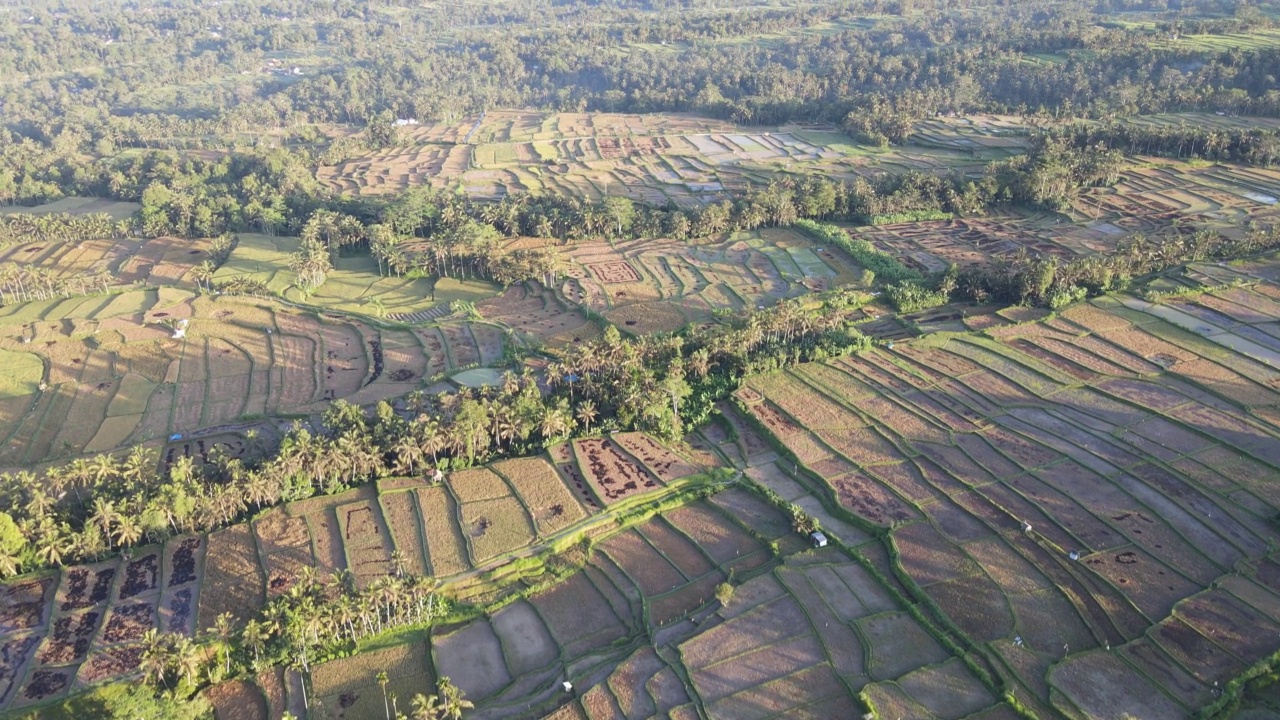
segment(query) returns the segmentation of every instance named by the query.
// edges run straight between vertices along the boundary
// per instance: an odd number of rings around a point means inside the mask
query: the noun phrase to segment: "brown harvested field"
[[[493,464],[492,470],[507,479],[515,490],[517,496],[532,517],[539,537],[552,535],[586,517],[588,512],[544,456],[503,461]]]
[[[1258,662],[1274,652],[1274,638],[1280,635],[1280,624],[1275,617],[1269,617],[1228,592],[1220,589],[1211,589],[1180,603],[1175,610],[1175,615],[1214,643],[1251,665]]]
[[[600,281],[606,284],[615,284],[634,283],[642,280],[640,274],[627,261],[614,261],[587,265],[594,276]]]
[[[895,463],[903,459],[899,450],[876,430],[872,428],[847,428],[842,429],[819,431],[815,433],[828,445],[843,456],[863,467]]]
[[[668,482],[697,473],[699,468],[644,433],[618,433],[611,437],[621,448],[639,460],[654,474],[663,481]]]
[[[655,518],[637,527],[638,532],[688,579],[695,579],[712,571],[716,567],[696,544],[675,529],[664,518]]]
[[[664,519],[695,542],[718,565],[723,565],[739,558],[763,551],[763,547],[754,537],[708,505],[698,501],[664,514]]]
[[[899,524],[919,517],[919,513],[883,485],[865,474],[856,471],[827,480],[835,493],[837,501],[843,508],[876,525],[887,526]]]
[[[289,515],[282,509],[270,512],[254,521],[253,528],[263,555],[269,555],[290,550],[300,546],[310,544],[309,533],[304,520]]]
[[[816,700],[832,698],[843,698],[851,701],[843,705],[842,712],[851,712],[855,706],[846,688],[827,665],[817,665],[788,676],[754,687],[716,702],[708,708],[709,714],[718,717],[731,717],[746,720],[761,719],[789,713],[800,706],[809,705]]]
[[[530,602],[538,612],[557,643],[567,654],[571,655],[584,649],[601,646],[625,635],[626,630],[604,596],[592,584],[585,574],[579,573],[552,588],[530,598]]]
[[[825,650],[824,657],[829,658],[833,668],[842,676],[862,678],[866,673],[866,650],[861,639],[827,603],[804,569],[789,564],[775,570],[775,574],[791,594],[804,608],[810,624],[818,633],[818,639]]]
[[[216,720],[265,720],[269,717],[266,700],[261,691],[254,684],[241,680],[225,681],[205,691],[205,696],[213,706]]]
[[[1143,638],[1119,648],[1118,652],[1141,673],[1149,678],[1169,693],[1179,702],[1189,708],[1207,705],[1212,699],[1212,688],[1196,679],[1176,662],[1155,643],[1148,638]]]
[[[81,610],[102,605],[111,598],[111,589],[119,570],[120,559],[102,561],[92,565],[80,565],[64,572],[54,598],[54,608],[61,612]]]
[[[653,648],[645,646],[639,649],[616,667],[607,680],[607,685],[617,700],[620,709],[625,717],[654,717],[658,712],[658,708],[650,694],[646,689],[646,685],[668,666],[656,653]]]
[[[717,571],[687,584],[668,594],[655,598],[648,599],[649,621],[655,627],[663,626],[684,618],[693,612],[715,601],[715,591],[717,586],[726,580],[726,576]]]
[[[148,548],[141,548],[136,556],[132,556],[122,564],[120,569],[121,579],[117,587],[116,596],[117,601],[127,600],[138,596],[151,594],[159,590],[161,582],[160,573],[161,554],[157,548],[148,552]]]
[[[902,567],[913,580],[923,586],[973,575],[979,569],[975,563],[943,538],[932,526],[926,523],[913,523],[897,530],[891,536],[899,554]]]
[[[930,710],[910,696],[907,691],[893,681],[868,684],[862,691],[862,696],[871,708],[874,717],[889,718],[923,718],[931,720],[937,717]]]
[[[807,635],[812,633],[803,610],[791,596],[784,595],[735,616],[730,620],[701,633],[679,645],[682,659],[691,672],[781,641],[799,635]]]
[[[32,578],[5,586],[0,586],[0,634],[7,635],[45,626],[48,619],[49,604],[58,586],[58,578],[55,574]]]
[[[462,530],[468,538],[473,562],[479,564],[498,556],[529,545],[534,540],[534,530],[526,510],[513,496],[463,503],[461,507]]]
[[[925,589],[926,593],[961,631],[978,643],[986,642],[1013,635],[1015,619],[1006,599],[999,586],[984,574],[976,574],[967,577],[934,584]]]
[[[1072,657],[1053,667],[1049,675],[1050,684],[1065,696],[1071,704],[1087,717],[1106,718],[1175,718],[1184,716],[1183,711],[1147,679],[1139,674],[1112,654],[1096,651]]]
[[[431,573],[438,578],[463,572],[471,567],[467,554],[467,546],[458,526],[456,503],[444,487],[432,487],[413,490],[422,522]]]
[[[1200,588],[1137,547],[1103,552],[1084,558],[1084,565],[1116,588],[1153,622],[1168,616],[1178,601],[1196,592]]]
[[[858,619],[856,624],[867,644],[868,654],[867,674],[874,679],[880,680],[896,678],[916,668],[946,660],[949,654],[917,621],[905,612],[892,611]]]
[[[431,694],[434,690],[435,678],[431,671],[426,644],[421,641],[393,646],[315,665],[311,675],[311,687],[313,708],[317,705],[323,707],[325,712],[343,720],[379,720],[385,718],[383,690],[378,683],[378,673],[385,671],[388,677],[386,692],[397,696],[399,707],[407,707],[415,693]]]
[[[267,594],[272,597],[287,591],[295,582],[302,568],[312,566],[314,562],[310,535],[305,519],[288,516],[282,509],[277,509],[253,521],[252,525],[267,578]]]
[[[95,636],[101,626],[106,611],[99,609],[59,616],[51,625],[49,634],[40,645],[34,656],[35,663],[42,666],[51,665],[64,665],[81,661],[86,657]],[[124,616],[117,624],[118,629],[129,618]]]
[[[140,641],[146,632],[157,627],[157,600],[113,605],[107,613],[102,629],[100,640],[105,644],[110,645]]]
[[[424,576],[430,574],[420,534],[420,525],[417,507],[411,492],[405,491],[381,493],[379,499],[392,536],[393,545],[403,558],[404,572],[417,576]]]
[[[723,698],[758,686],[823,662],[826,658],[822,645],[813,634],[804,634],[739,655],[728,658],[718,663],[696,669],[691,675],[695,689],[704,703],[712,703]]]
[[[573,441],[573,445],[578,464],[581,468],[584,476],[607,505],[659,487],[659,481],[622,452],[613,440],[606,438],[587,438]]]
[[[773,436],[785,441],[798,434],[805,433],[804,429],[778,408],[770,401],[765,401],[749,405],[748,409],[758,422]],[[740,398],[742,391],[738,391]]]
[[[449,473],[445,481],[458,501],[463,504],[475,501],[501,498],[511,495],[511,489],[502,477],[487,468],[477,468]]]
[[[799,424],[810,430],[861,427],[866,424],[864,419],[818,392],[795,375],[788,372],[770,374],[752,380],[752,387],[766,397]]]
[[[285,685],[285,672],[282,667],[259,673],[255,679],[267,702],[268,710],[267,718],[274,718],[281,717],[286,710]]]
[[[440,677],[447,677],[473,701],[483,700],[500,689],[512,679],[503,657],[502,645],[490,622],[484,618],[479,618],[448,634],[432,636],[431,647],[434,665]]]
[[[601,684],[590,688],[580,699],[588,718],[592,720],[624,720],[624,716],[616,699],[606,685]]]
[[[181,536],[172,538],[165,543],[163,554],[163,566],[162,583],[164,588],[174,588],[196,582],[201,578],[207,546],[207,536]]]
[[[346,561],[340,528],[333,507],[310,512],[304,517],[313,541],[313,550],[317,571],[323,573],[331,573],[346,568]]]
[[[938,717],[946,720],[957,719],[968,716],[994,704],[997,700],[990,692],[964,665],[959,659],[953,658],[942,664],[921,668],[898,679],[896,684],[913,699]]]
[[[124,678],[137,674],[145,647],[140,643],[129,645],[125,645],[93,651],[77,672],[75,688],[80,689],[107,680]],[[14,659],[21,660],[21,655]],[[5,698],[0,697],[0,702]]]
[[[528,601],[520,600],[505,606],[491,616],[490,621],[492,626],[502,643],[506,665],[513,676],[519,676],[539,671],[556,661],[560,654],[560,649],[555,643],[545,625]]]
[[[265,601],[264,581],[252,532],[248,523],[241,523],[212,534],[209,538],[197,614],[197,626],[202,628],[211,626],[215,617],[229,612],[238,623],[248,622]]]
[[[614,535],[600,544],[599,549],[607,554],[638,586],[645,596],[650,597],[667,593],[684,584],[685,578],[679,570],[653,548],[638,531],[632,529]]]
[[[730,488],[714,495],[707,500],[727,516],[734,519],[743,526],[752,530],[769,540],[774,540],[793,534],[790,522],[777,508],[750,491],[739,488]]]

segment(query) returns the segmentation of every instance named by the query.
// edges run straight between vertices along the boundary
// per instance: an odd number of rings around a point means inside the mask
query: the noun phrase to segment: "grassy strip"
[[[1280,651],[1277,652],[1255,664],[1239,676],[1228,682],[1223,688],[1220,696],[1213,702],[1198,711],[1193,717],[1197,720],[1224,720],[1235,715],[1241,704],[1246,686],[1250,681],[1273,673],[1280,665]]]
[[[953,213],[937,210],[922,210],[906,212],[874,215],[866,217],[869,224],[875,226],[914,222],[948,220],[954,217]]]
[[[806,219],[800,219],[793,222],[793,227],[799,228],[818,240],[835,245],[853,257],[859,264],[875,273],[879,279],[891,282],[916,281],[924,280],[922,274],[903,265],[897,259],[886,253],[877,249],[868,241],[851,236],[842,229],[833,225],[825,224]]]

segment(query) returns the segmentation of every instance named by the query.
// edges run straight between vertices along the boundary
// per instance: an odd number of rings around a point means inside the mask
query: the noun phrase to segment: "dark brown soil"
[[[37,654],[37,661],[41,664],[64,664],[84,657],[87,653],[102,614],[97,611],[91,611],[80,615],[63,617],[55,621],[52,634]]]
[[[34,701],[39,701],[58,694],[67,688],[71,679],[71,670],[37,670],[32,675],[23,693],[24,698]]]
[[[195,554],[200,544],[199,538],[188,538],[182,542],[172,555],[173,571],[168,583],[169,588],[182,585],[197,579],[195,571],[196,562]]]
[[[171,612],[167,629],[168,632],[184,632],[187,627],[192,610],[193,592],[189,587],[175,593],[169,601],[169,608]]]
[[[159,556],[155,552],[135,560],[128,562],[125,569],[125,579],[120,591],[120,599],[126,599],[131,598],[144,593],[155,590],[159,587]]]
[[[112,615],[103,632],[103,641],[110,643],[115,643],[140,639],[147,631],[155,626],[155,611],[152,605],[145,603],[118,606],[114,608]]]

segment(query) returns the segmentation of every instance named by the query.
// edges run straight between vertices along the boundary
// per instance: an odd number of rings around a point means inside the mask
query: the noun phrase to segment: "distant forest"
[[[742,6],[720,0],[525,1],[423,4],[406,0],[231,0],[224,2],[129,0],[77,3],[55,0],[0,2],[0,123],[0,153],[24,137],[64,153],[108,154],[123,147],[224,146],[239,133],[306,139],[310,123],[362,124],[382,112],[422,121],[454,119],[490,108],[521,107],[566,111],[690,111],[748,124],[875,119],[866,129],[891,138],[904,121],[940,112],[1000,111],[1094,117],[1195,110],[1280,116],[1280,46],[1215,52],[1175,39],[1184,34],[1254,31],[1274,25],[1276,5],[1253,0],[856,0]]]

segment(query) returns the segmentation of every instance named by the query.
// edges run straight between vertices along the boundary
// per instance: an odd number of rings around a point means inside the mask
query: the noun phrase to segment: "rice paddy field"
[[[1236,282],[1215,280],[1193,266],[1185,282],[1200,278],[1200,291],[1155,303],[1127,295],[1083,303],[1041,322],[1002,322],[981,332],[943,333],[855,356],[753,379],[737,396],[736,422],[757,427],[781,452],[759,456],[752,476],[789,498],[816,497],[857,539],[876,527],[888,533],[889,559],[911,592],[979,654],[1021,705],[1047,717],[1187,717],[1214,699],[1216,690],[1275,651],[1280,589],[1274,551],[1280,536],[1276,482],[1280,477],[1280,292],[1260,262],[1230,268]],[[935,707],[899,679],[895,686],[870,688],[862,696],[884,716],[938,717]]]
[[[783,173],[804,171],[845,177],[908,170],[981,169],[984,160],[1008,154],[1001,142],[975,143],[969,146],[923,145],[884,150],[852,144],[846,135],[826,126],[740,127],[717,120],[677,114],[646,115],[547,113],[499,110],[447,125],[418,126],[406,129],[403,145],[318,169],[319,180],[337,191],[364,194],[389,193],[425,183],[440,187],[461,184],[473,197],[494,198],[517,192],[550,192],[594,199],[617,195],[656,205],[674,202],[683,206],[696,206]]]
[[[419,478],[395,478],[333,496],[317,497],[276,508],[251,521],[204,536],[185,536],[134,551],[130,557],[32,575],[0,589],[0,709],[16,709],[49,702],[137,672],[142,635],[150,629],[194,635],[226,612],[243,624],[270,598],[289,591],[305,567],[326,575],[348,569],[361,586],[392,573],[391,553],[398,550],[405,559],[405,572],[437,578],[463,596],[485,591],[474,583],[472,569],[498,567],[541,546],[599,524],[606,529],[614,522],[586,499],[593,490],[561,473],[548,455],[499,462],[487,467],[450,473],[442,484],[434,486]],[[383,699],[374,676],[386,668],[394,691],[407,702],[414,693],[432,687],[433,665],[428,663],[426,644],[397,646],[319,666],[308,682],[322,707],[341,708],[345,717],[381,717]],[[617,452],[637,473],[650,462],[673,481],[699,481],[713,466],[697,465],[648,437],[636,434],[616,437]],[[260,680],[258,688],[227,687],[217,692],[214,705],[257,707],[258,693],[270,697],[273,688]],[[591,474],[592,487],[613,482],[612,473]],[[669,486],[656,486],[642,501],[670,492]],[[696,568],[709,579],[713,570],[705,559]],[[698,591],[710,598],[705,577]]]
[[[599,313],[622,330],[636,334],[676,330],[690,323],[710,322],[715,311],[751,310],[771,305],[780,300],[840,286],[857,285],[861,267],[838,248],[821,246],[803,232],[784,228],[773,228],[722,236],[705,242],[684,242],[664,239],[609,243],[599,241],[578,243],[568,252],[572,264],[558,290],[565,302]]]
[[[125,220],[134,215],[142,206],[138,203],[111,200],[100,198],[74,197],[65,197],[54,201],[31,207],[0,207],[0,215],[23,214],[46,214],[55,213],[77,215],[87,215],[103,213],[111,216],[115,220]]]
[[[493,325],[446,318],[413,328],[384,326],[355,316],[302,310],[269,298],[198,296],[172,286],[0,307],[0,351],[12,360],[0,375],[0,434],[5,438],[0,465],[24,465],[84,453],[102,452],[181,434],[190,443],[192,433],[212,434],[268,416],[305,416],[323,409],[329,401],[343,398],[362,405],[400,396],[464,367],[497,362],[503,355],[504,334]],[[188,323],[181,338],[174,331],[180,322]]]
[[[188,239],[168,237],[145,239],[98,239],[75,243],[53,242],[30,242],[10,246],[0,251],[0,263],[13,263],[42,269],[63,280],[100,274],[107,277],[107,287],[162,286],[194,285],[190,272],[196,265],[210,259],[211,239]]]
[[[1280,626],[1280,499],[1280,256],[1192,266],[1153,281],[1143,294],[1096,299],[1051,315],[1031,308],[941,308],[902,319],[861,307],[863,331],[890,344],[861,354],[751,379],[711,422],[674,447],[637,432],[578,438],[529,457],[451,473],[441,485],[404,477],[268,510],[247,523],[0,586],[0,711],[23,711],[135,673],[147,629],[195,634],[225,611],[242,623],[307,571],[349,572],[362,588],[397,570],[438,579],[443,594],[481,609],[465,622],[413,631],[373,651],[321,664],[306,677],[281,671],[219,685],[209,694],[221,717],[277,717],[308,691],[315,717],[385,718],[379,669],[402,704],[447,676],[477,705],[467,717],[884,718],[1190,718],[1232,680],[1276,652]],[[366,405],[421,389],[494,385],[512,346],[550,349],[598,337],[605,320],[632,334],[664,332],[862,280],[861,266],[799,231],[770,228],[701,240],[581,241],[562,247],[568,269],[557,287],[381,277],[368,257],[343,257],[317,294],[302,297],[287,266],[297,238],[246,234],[213,280],[258,279],[275,297],[195,295],[190,270],[208,257],[209,241],[166,238],[13,245],[0,260],[112,278],[108,293],[0,306],[0,467],[20,467],[142,443],[159,447],[162,461],[247,450],[246,429],[314,415],[336,398]],[[694,205],[794,169],[844,177],[907,169],[972,171],[1021,149],[1020,121],[1000,116],[926,119],[909,145],[884,152],[858,146],[828,127],[744,128],[691,116],[582,115],[495,111],[451,125],[409,127],[412,144],[320,170],[321,180],[342,192],[390,193],[416,183],[461,184],[477,198],[533,190]],[[1183,220],[1216,227],[1274,218],[1280,175],[1268,169],[1132,158],[1115,187],[1087,189],[1065,213],[1007,210],[990,216],[846,229],[921,271],[1000,261],[1023,252],[1069,258],[1105,252],[1132,234],[1168,232]],[[817,519],[833,543],[819,550],[795,531],[781,498]],[[125,212],[79,198],[42,211]],[[1253,120],[1204,115],[1204,123],[1233,128]],[[1152,116],[1140,122],[1174,125],[1194,116]],[[543,245],[542,238],[510,238],[513,248]]]

